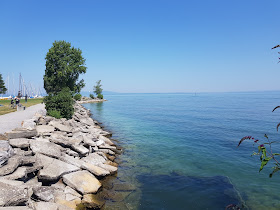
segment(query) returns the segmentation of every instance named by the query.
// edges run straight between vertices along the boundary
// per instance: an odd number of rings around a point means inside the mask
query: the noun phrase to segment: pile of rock
[[[80,101],[75,101],[80,104],[87,103],[93,103],[107,101],[106,99],[101,99],[97,98],[91,99],[93,98],[83,96]]]
[[[106,176],[117,172],[117,164],[114,162],[116,154],[120,151],[109,138],[111,134],[103,130],[96,121],[89,117],[91,113],[79,104],[75,104],[75,112],[72,119],[68,120],[64,119],[56,119],[45,115],[41,113],[35,115],[31,120],[27,120],[22,123],[22,128],[14,130],[5,134],[8,140],[0,140],[0,209],[49,209],[75,209],[77,205],[82,204],[86,207],[91,208],[101,208],[104,203],[103,201],[96,199],[96,193],[100,190],[102,185],[100,181]]]

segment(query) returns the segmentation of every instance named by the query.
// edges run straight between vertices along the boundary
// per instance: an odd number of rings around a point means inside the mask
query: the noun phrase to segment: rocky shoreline
[[[21,128],[5,133],[6,140],[0,140],[0,209],[16,209],[21,210],[29,209],[42,210],[46,209],[50,210],[79,209],[101,209],[109,195],[106,188],[106,177],[116,173],[118,164],[114,162],[116,157],[121,151],[110,138],[112,134],[103,130],[97,121],[94,121],[90,116],[90,112],[78,103],[76,103],[74,116],[70,120],[53,118],[42,113],[36,113],[32,119],[23,121]]]
[[[106,99],[100,99],[96,98],[94,99],[86,97],[81,97],[83,98],[79,101],[75,101],[79,104],[88,103],[95,103],[107,101]]]

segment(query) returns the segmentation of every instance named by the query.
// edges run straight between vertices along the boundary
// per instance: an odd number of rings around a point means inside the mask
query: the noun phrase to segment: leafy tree
[[[0,94],[5,94],[7,90],[5,86],[5,84],[2,77],[2,74],[0,74]]]
[[[92,94],[91,94],[88,96],[92,99],[94,99],[94,95]]]
[[[78,93],[74,95],[74,99],[77,101],[81,100],[82,96],[80,93]]]
[[[101,88],[102,84],[101,86],[101,80],[97,81],[96,87],[95,85],[94,87],[94,92],[97,96],[98,98],[103,99],[103,97],[102,93],[103,89]]]
[[[47,114],[56,118],[65,118],[70,119],[72,116],[74,112],[73,104],[74,105],[73,97],[69,88],[64,88],[63,90],[55,94],[51,93],[43,99],[46,105]]]
[[[81,88],[85,85],[83,80],[78,81],[79,75],[83,73],[86,73],[85,60],[82,56],[82,50],[72,47],[71,48],[71,43],[64,41],[55,41],[52,46],[49,50],[46,56],[46,66],[44,78],[44,87],[47,93],[58,93],[64,88],[68,87],[72,91],[76,93],[80,92]]]

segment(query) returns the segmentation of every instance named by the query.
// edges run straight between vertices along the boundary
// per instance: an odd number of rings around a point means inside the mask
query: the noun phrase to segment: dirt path
[[[30,119],[34,116],[34,114],[40,110],[44,110],[45,109],[45,105],[43,104],[39,104],[29,107],[27,107],[26,110],[9,113],[4,115],[0,115],[0,133],[4,133],[8,131],[12,130],[18,127],[21,127],[21,124],[23,120]]]

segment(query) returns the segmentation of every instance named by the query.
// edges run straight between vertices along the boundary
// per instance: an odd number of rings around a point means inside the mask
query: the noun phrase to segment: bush
[[[48,113],[48,115],[58,119],[62,118],[60,112],[61,111],[55,110],[49,110]]]
[[[78,93],[74,95],[74,99],[77,101],[80,101],[82,96],[80,93]]]
[[[103,95],[102,94],[98,94],[97,98],[102,99],[103,99]]]
[[[92,99],[94,99],[94,95],[92,94],[91,94],[88,96]]]
[[[64,89],[56,94],[51,94],[48,96],[44,98],[45,106],[46,104],[47,115],[51,115],[52,114],[58,117],[60,116],[60,117],[69,119],[72,118],[73,112],[74,114],[74,109],[73,107],[74,103],[71,92],[69,88],[64,88]]]

